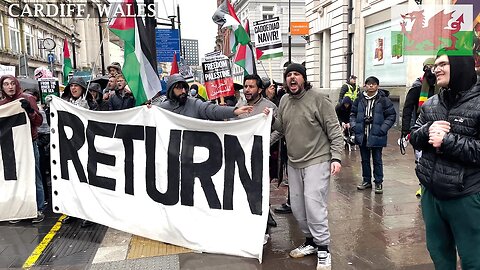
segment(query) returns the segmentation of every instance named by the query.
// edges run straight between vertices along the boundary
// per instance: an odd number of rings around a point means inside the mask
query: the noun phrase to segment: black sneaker
[[[287,214],[292,213],[292,210],[290,205],[286,203],[282,204],[281,206],[274,209],[274,212],[280,214]]]
[[[361,190],[370,189],[372,188],[372,184],[369,182],[363,182],[359,185],[357,185],[357,190]]]
[[[69,224],[77,220],[77,218],[75,217],[67,216],[60,222],[63,224]]]
[[[95,223],[92,222],[87,220],[83,220],[81,226],[83,228],[90,227],[94,225]]]
[[[378,194],[383,194],[383,185],[381,184],[375,184],[375,193]]]
[[[32,218],[32,223],[34,224],[42,222],[44,220],[45,216],[41,211],[38,211],[37,213],[37,217],[33,219]]]

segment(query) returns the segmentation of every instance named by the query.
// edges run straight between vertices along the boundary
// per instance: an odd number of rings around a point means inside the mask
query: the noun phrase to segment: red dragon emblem
[[[452,15],[455,11],[444,13],[444,10],[437,13],[428,20],[428,23],[425,22],[424,10],[419,10],[404,14],[400,14],[403,20],[400,23],[402,32],[407,38],[405,51],[424,50],[422,51],[431,50],[435,50],[442,47],[446,47],[446,50],[456,50],[457,37],[454,36],[455,33],[459,32],[464,21],[463,14],[461,15],[449,25],[449,21],[453,19]],[[407,31],[406,27],[408,20],[413,23],[411,31]]]

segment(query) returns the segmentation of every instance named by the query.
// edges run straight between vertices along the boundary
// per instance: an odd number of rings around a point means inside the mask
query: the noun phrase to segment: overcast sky
[[[160,13],[159,13],[161,17],[166,18],[170,15],[172,15],[174,10],[176,15],[176,4],[180,5],[181,33],[181,37],[187,39],[197,39],[199,42],[199,60],[204,57],[204,54],[214,50],[215,43],[215,39],[217,32],[217,25],[212,21],[211,17],[217,8],[216,4],[216,0],[163,0],[158,1]],[[166,11],[169,14],[165,14],[165,9]]]

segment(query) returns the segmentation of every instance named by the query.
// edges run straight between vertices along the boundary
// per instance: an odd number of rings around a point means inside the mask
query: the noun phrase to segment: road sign
[[[55,59],[55,55],[54,54],[50,52],[48,55],[48,62],[49,64],[53,63]]]
[[[179,61],[180,50],[179,29],[156,29],[156,39],[157,61],[160,62],[172,62],[174,53],[175,51],[177,55],[177,61]]]
[[[309,35],[309,23],[307,22],[292,22],[290,23],[291,35]]]

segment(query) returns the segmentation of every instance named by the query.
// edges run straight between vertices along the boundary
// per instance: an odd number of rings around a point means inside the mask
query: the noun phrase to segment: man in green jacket
[[[287,145],[289,185],[292,211],[306,239],[305,243],[291,251],[290,256],[294,258],[298,258],[317,253],[317,270],[331,270],[331,256],[329,251],[330,235],[328,227],[327,210],[327,199],[329,188],[330,177],[339,173],[341,168],[341,157],[343,149],[343,138],[341,129],[336,115],[334,106],[327,96],[312,88],[311,84],[307,80],[306,69],[302,65],[293,63],[286,68],[284,78],[287,94],[282,97],[277,113],[273,123],[273,128],[283,133],[285,137]]]

